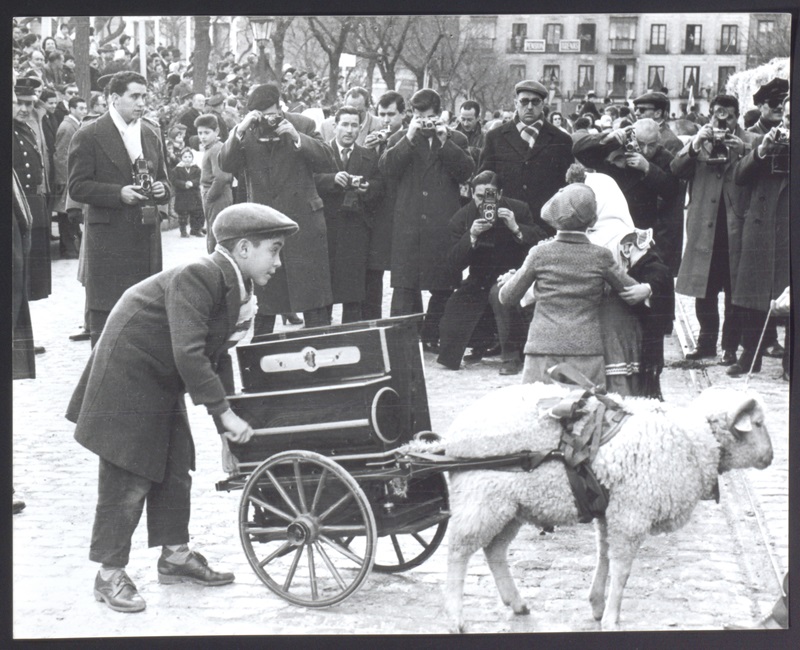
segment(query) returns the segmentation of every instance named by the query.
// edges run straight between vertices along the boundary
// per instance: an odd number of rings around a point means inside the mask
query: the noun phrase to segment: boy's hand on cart
[[[225,430],[223,434],[226,438],[233,442],[241,444],[248,442],[254,434],[252,427],[244,420],[238,416],[230,409],[220,415],[221,422]]]

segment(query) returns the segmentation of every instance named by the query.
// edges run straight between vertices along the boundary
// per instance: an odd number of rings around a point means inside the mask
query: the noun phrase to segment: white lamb
[[[682,408],[651,400],[627,398],[620,400],[632,415],[608,443],[601,446],[591,466],[599,482],[609,490],[609,503],[604,517],[596,519],[597,562],[589,597],[594,618],[600,620],[603,630],[618,629],[621,598],[637,550],[647,533],[674,531],[686,523],[699,500],[714,498],[718,474],[737,468],[769,466],[774,456],[759,397],[753,393],[714,388],[705,390],[689,407]],[[483,548],[503,602],[517,614],[528,614],[528,608],[517,590],[507,564],[507,548],[525,522],[542,527],[577,523],[579,515],[563,463],[551,459],[530,472],[486,470],[455,471],[450,474],[450,507],[448,571],[444,602],[455,631],[463,631],[462,598],[467,562],[476,549]],[[490,393],[459,414],[442,440],[447,455],[471,458],[513,453],[523,450],[544,451],[558,447],[560,426],[539,403],[540,399],[565,396],[567,391],[557,386],[538,383],[506,387]],[[605,596],[609,574],[612,580]]]

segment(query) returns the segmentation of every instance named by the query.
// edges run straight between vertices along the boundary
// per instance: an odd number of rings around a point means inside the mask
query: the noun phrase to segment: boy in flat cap
[[[609,249],[590,243],[585,231],[596,222],[597,204],[593,190],[585,183],[573,183],[560,190],[546,203],[541,212],[542,219],[558,232],[555,237],[531,248],[520,270],[509,272],[498,279],[500,303],[507,305],[516,304],[535,281],[536,306],[524,351],[523,383],[543,382],[551,383],[546,368],[567,361],[598,386],[605,386],[605,370],[599,313],[605,282],[625,298],[625,288],[638,284],[619,267]]]
[[[115,305],[69,404],[67,418],[76,423],[75,440],[100,457],[98,499],[89,559],[102,564],[94,585],[94,597],[118,612],[139,612],[146,606],[124,569],[128,562],[132,537],[146,503],[149,546],[163,546],[158,565],[159,583],[193,582],[207,587],[232,583],[234,574],[213,571],[201,554],[188,549],[191,481],[190,470],[194,470],[194,448],[183,396],[187,392],[195,404],[203,404],[214,418],[218,432],[234,442],[247,442],[254,433],[249,424],[233,413],[225,396],[233,391],[232,365],[228,350],[248,333],[256,310],[254,286],[265,286],[281,265],[279,254],[287,237],[299,230],[296,223],[276,210],[259,204],[241,203],[220,212],[213,226],[218,244],[212,255],[159,273],[130,288]]]

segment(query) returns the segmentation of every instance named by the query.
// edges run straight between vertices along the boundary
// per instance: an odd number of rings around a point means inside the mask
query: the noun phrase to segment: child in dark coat
[[[179,227],[181,237],[195,236],[203,237],[204,214],[200,188],[201,170],[193,161],[193,153],[191,148],[187,147],[181,151],[181,162],[173,169],[172,178],[175,191],[175,203],[174,208],[179,217]],[[190,228],[190,232],[185,231],[188,224]]]
[[[627,261],[627,274],[638,282],[649,285],[651,293],[648,299],[633,306],[640,321],[642,333],[640,368],[642,396],[663,400],[660,384],[660,377],[664,364],[664,336],[671,334],[675,302],[674,286],[671,271],[664,262],[652,239],[652,229],[642,230],[637,229],[622,238],[620,242],[620,252],[623,259]]]

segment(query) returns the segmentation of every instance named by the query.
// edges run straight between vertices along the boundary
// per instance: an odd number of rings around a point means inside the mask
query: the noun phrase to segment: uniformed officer
[[[50,228],[50,219],[47,213],[46,204],[43,157],[34,132],[28,124],[37,101],[36,90],[42,83],[37,79],[30,76],[17,79],[14,87],[16,99],[13,109],[12,165],[16,172],[29,205],[32,217],[28,294],[28,300],[39,300],[48,297],[51,292]]]

